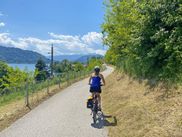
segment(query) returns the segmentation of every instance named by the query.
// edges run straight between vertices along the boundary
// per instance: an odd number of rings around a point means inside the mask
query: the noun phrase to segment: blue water
[[[35,64],[7,64],[10,66],[14,68],[18,67],[20,70],[33,71],[35,70]]]

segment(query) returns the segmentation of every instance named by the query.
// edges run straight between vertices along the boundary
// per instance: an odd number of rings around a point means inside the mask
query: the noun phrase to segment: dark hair
[[[95,68],[94,70],[96,75],[98,75],[100,71],[100,68]]]

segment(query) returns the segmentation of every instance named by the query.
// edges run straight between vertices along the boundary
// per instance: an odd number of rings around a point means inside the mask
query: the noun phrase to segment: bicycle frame
[[[96,123],[96,118],[98,110],[98,96],[99,95],[95,94],[93,96],[93,106],[91,110],[92,110],[93,118],[93,122]]]
[[[93,122],[96,123],[97,119],[97,114],[99,110],[98,105],[98,97],[97,93],[93,93],[92,97],[93,95],[93,105],[91,109],[92,113],[90,114],[93,115],[92,119],[93,117]],[[102,84],[99,86],[104,86]],[[102,112],[102,111],[101,110],[101,112]]]

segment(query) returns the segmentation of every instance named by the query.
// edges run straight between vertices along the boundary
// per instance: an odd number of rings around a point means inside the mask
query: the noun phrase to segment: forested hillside
[[[182,1],[156,1],[148,0],[150,1],[121,0],[110,0],[105,2],[106,8],[105,21],[102,26],[103,30],[105,44],[109,46],[109,49],[106,54],[106,61],[115,65],[116,65],[131,76],[144,79],[142,78],[152,79],[156,81],[162,81],[166,83],[182,83]]]
[[[24,50],[16,48],[8,47],[6,47],[0,46],[0,60],[3,61],[7,62],[8,63],[26,63],[24,64],[32,63],[36,63],[39,58],[42,58],[44,61],[49,62],[49,60],[47,58],[40,54],[32,51]]]
[[[92,58],[99,58],[97,59],[102,58],[103,58],[103,56],[98,54],[87,54],[89,55],[85,55],[81,57],[76,60],[78,62],[85,63],[89,62],[87,61],[90,60]]]
[[[66,59],[66,60],[70,61],[75,62],[87,63],[88,59],[90,59],[94,57],[101,58],[104,56],[97,54],[85,54],[87,55],[81,54],[74,54],[72,55],[60,55],[54,56],[54,60],[58,61],[62,61]],[[50,57],[49,57],[47,58],[52,58]]]

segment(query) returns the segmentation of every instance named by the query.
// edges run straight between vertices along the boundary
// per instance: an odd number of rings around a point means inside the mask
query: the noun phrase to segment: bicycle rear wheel
[[[97,120],[96,114],[97,115],[95,111],[93,111],[93,123],[95,124]]]
[[[96,101],[93,106],[92,113],[93,111],[93,122],[96,123],[97,119],[98,105],[97,101]]]
[[[94,125],[97,121],[97,117],[98,107],[98,103],[97,98],[98,97],[94,96],[93,107],[92,107],[93,121]]]

